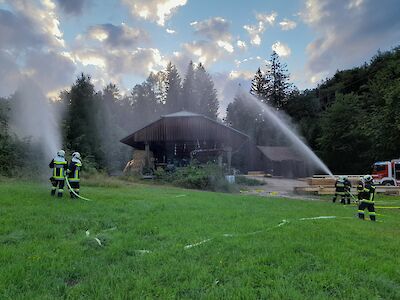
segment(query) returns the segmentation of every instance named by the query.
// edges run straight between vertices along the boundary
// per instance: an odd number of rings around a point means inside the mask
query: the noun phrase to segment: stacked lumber
[[[265,173],[262,171],[248,171],[248,174],[246,175],[253,176],[265,176]]]

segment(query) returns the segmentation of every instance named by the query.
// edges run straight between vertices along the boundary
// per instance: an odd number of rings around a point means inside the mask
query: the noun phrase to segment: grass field
[[[204,192],[165,187],[115,183],[107,187],[83,186],[82,194],[96,200],[92,202],[50,198],[48,186],[28,182],[2,181],[0,187],[0,299],[136,299],[141,298],[224,299],[367,299],[400,299],[400,209],[377,209],[379,222],[361,221],[354,217],[357,208],[323,201],[304,201]],[[400,205],[400,199],[379,197],[376,205]],[[306,219],[320,216],[337,216],[330,219]]]

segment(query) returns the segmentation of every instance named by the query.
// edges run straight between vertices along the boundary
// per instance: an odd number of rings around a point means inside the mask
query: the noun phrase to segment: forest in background
[[[348,70],[338,71],[334,76],[323,81],[314,89],[300,91],[291,83],[287,66],[281,62],[277,53],[272,53],[268,66],[261,66],[255,74],[250,92],[260,101],[272,105],[281,116],[287,115],[306,142],[324,161],[334,173],[356,174],[369,172],[371,164],[378,160],[389,160],[400,156],[400,142],[397,138],[400,134],[400,47],[390,51],[377,53],[367,64]],[[146,81],[133,87],[128,94],[123,96],[116,85],[111,83],[97,92],[89,75],[81,74],[70,88],[61,92],[58,101],[49,101],[62,133],[63,147],[68,151],[81,151],[88,166],[113,174],[121,171],[131,155],[131,148],[118,142],[121,138],[166,114],[184,109],[190,111],[203,114],[213,119],[218,119],[219,102],[212,78],[203,65],[189,64],[183,79],[171,62],[164,71],[150,74]],[[42,157],[40,142],[20,134],[14,121],[19,116],[12,113],[24,106],[27,93],[41,95],[33,83],[26,92],[24,86],[8,97],[0,99],[0,174],[7,176],[22,175],[37,169]],[[246,133],[259,145],[277,145],[280,137],[264,118],[262,112],[248,105],[238,96],[229,104],[224,120],[226,124]]]

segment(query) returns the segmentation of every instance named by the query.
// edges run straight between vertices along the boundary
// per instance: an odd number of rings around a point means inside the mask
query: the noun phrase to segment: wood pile
[[[301,194],[328,195],[333,195],[335,192],[335,182],[338,177],[339,176],[335,176],[335,178],[328,176],[316,176],[308,178],[302,179],[302,180],[307,182],[308,187],[296,187],[294,192]],[[382,193],[388,195],[400,195],[400,187],[394,186],[376,186],[376,193]],[[361,176],[363,175],[346,175],[350,181],[352,185],[351,193],[355,196],[357,195],[356,187]]]

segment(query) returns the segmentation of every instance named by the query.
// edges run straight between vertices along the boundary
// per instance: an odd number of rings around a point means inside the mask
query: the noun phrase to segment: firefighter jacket
[[[345,185],[344,181],[338,180],[337,180],[335,184],[336,192],[338,194],[344,194],[345,192]]]
[[[80,180],[80,173],[82,165],[81,161],[79,159],[73,158],[69,166],[68,171],[68,180],[71,182],[79,182]]]
[[[345,191],[350,192],[351,186],[352,188],[351,182],[347,179],[345,180],[344,181]]]
[[[360,202],[369,203],[373,204],[374,203],[375,187],[372,182],[366,182],[364,185],[363,189],[359,194]]]
[[[364,182],[361,180],[359,180],[357,186],[357,191],[359,194],[362,193],[362,192],[364,188]]]
[[[66,171],[67,163],[67,162],[64,158],[60,156],[56,156],[49,164],[49,167],[53,169],[53,174],[52,179],[57,180],[64,180]]]

